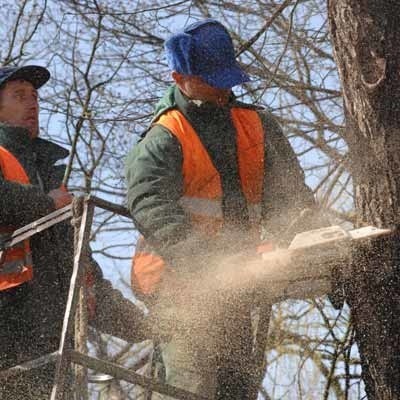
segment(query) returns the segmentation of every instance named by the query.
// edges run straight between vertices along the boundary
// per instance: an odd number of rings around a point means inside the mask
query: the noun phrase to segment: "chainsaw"
[[[329,227],[307,231],[297,234],[288,247],[286,251],[291,261],[285,264],[284,268],[274,268],[268,279],[273,284],[269,286],[270,293],[273,298],[307,298],[320,296],[331,292],[332,266],[342,266],[350,263],[351,250],[356,244],[366,246],[374,239],[387,236],[393,233],[391,229],[382,229],[372,226],[368,226],[352,230],[346,230],[339,226],[331,226]],[[280,256],[277,251],[262,252],[262,257],[268,269],[268,261]]]

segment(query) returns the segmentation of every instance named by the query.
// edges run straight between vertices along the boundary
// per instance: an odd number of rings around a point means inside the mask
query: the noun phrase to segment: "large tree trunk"
[[[350,168],[354,181],[356,208],[360,225],[365,223],[383,227],[393,227],[399,233],[400,221],[400,0],[328,0],[329,17],[332,40],[343,90],[344,104],[346,112],[346,127],[344,135],[349,147]],[[364,381],[369,399],[400,399],[400,249],[398,233],[394,237],[382,243],[377,243],[367,250],[358,250],[354,257],[354,265],[351,276],[346,281],[347,297],[357,331],[358,344],[361,355]]]

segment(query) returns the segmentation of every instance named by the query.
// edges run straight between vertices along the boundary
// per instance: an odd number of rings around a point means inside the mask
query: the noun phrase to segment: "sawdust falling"
[[[276,292],[276,278],[278,277],[284,281],[290,278],[285,271],[291,262],[291,254],[286,250],[277,250],[268,254],[267,259],[262,259],[255,248],[232,255],[217,255],[213,254],[186,261],[192,264],[189,272],[183,269],[166,277],[160,291],[159,310],[156,309],[157,318],[155,322],[156,325],[173,315],[174,324],[182,324],[186,325],[200,319],[207,321],[214,322],[216,316],[225,310],[220,307],[226,304],[226,300],[237,303],[241,301],[250,301],[254,291],[262,290],[267,293],[268,287],[273,285]]]
[[[173,338],[176,353],[174,357],[185,360],[186,364],[206,375],[205,371],[215,371],[222,348],[229,348],[238,354],[252,343],[251,336],[245,344],[240,332],[234,338],[236,326],[240,331],[244,321],[251,333],[250,312],[254,305],[254,293],[277,283],[272,283],[275,274],[286,267],[290,262],[290,256],[287,250],[279,250],[271,254],[268,260],[263,260],[254,247],[233,255],[217,255],[209,254],[203,257],[189,260],[190,268],[180,270],[179,273],[171,274],[166,278],[160,292],[160,299],[148,322],[159,336],[161,341],[168,342]],[[210,382],[216,374],[208,374],[209,395],[211,396],[215,382]],[[249,368],[244,361],[242,368]]]

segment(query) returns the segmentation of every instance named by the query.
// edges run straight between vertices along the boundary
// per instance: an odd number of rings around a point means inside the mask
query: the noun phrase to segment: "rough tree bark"
[[[400,0],[328,0],[328,8],[331,34],[335,55],[343,90],[344,104],[346,112],[346,127],[344,136],[348,143],[351,162],[350,168],[354,181],[355,195],[359,226],[365,223],[383,227],[393,227],[397,233],[392,239],[377,243],[367,250],[358,249],[354,256],[354,264],[351,276],[345,277],[346,296],[351,308],[356,329],[368,399],[390,400],[400,398],[400,248],[399,239],[400,217]]]

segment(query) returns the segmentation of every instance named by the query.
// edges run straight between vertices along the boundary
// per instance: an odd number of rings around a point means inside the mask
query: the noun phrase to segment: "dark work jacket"
[[[58,348],[73,263],[73,230],[69,220],[33,236],[30,241],[33,258],[34,278],[20,287],[0,293],[0,340],[1,346],[0,369],[35,358],[54,351]],[[19,160],[29,177],[31,184],[27,185],[7,181],[0,175],[0,224],[19,228],[55,210],[52,200],[47,194],[50,190],[60,188],[66,165],[55,165],[68,156],[68,151],[54,143],[38,138],[31,140],[24,129],[0,125],[0,145],[6,148]],[[104,279],[99,266],[91,259],[91,268],[95,275],[96,317],[91,323],[100,330],[130,341],[140,339],[136,330],[141,314],[136,306],[122,296],[118,290],[113,289],[110,282]]]
[[[212,239],[206,243],[202,237],[199,243],[193,242],[193,252],[190,251],[191,226],[188,218],[178,201],[183,194],[182,155],[180,144],[174,135],[166,128],[157,124],[157,117],[171,109],[179,109],[191,124],[208,152],[213,163],[220,175],[224,196],[229,199],[232,207],[240,210],[243,199],[238,172],[236,145],[236,133],[230,115],[230,108],[235,107],[249,108],[257,111],[262,121],[265,132],[265,172],[262,214],[263,239],[275,241],[283,238],[286,243],[292,239],[296,232],[322,226],[312,192],[304,182],[304,174],[292,149],[275,118],[266,110],[236,101],[233,97],[228,105],[223,107],[192,101],[185,97],[176,86],[171,86],[156,108],[154,122],[142,140],[132,148],[126,159],[127,199],[128,207],[139,230],[150,244],[169,262],[173,262],[175,254],[179,256],[182,252],[190,255],[205,254],[212,245]],[[308,219],[298,226],[286,238],[285,231],[305,207],[313,210]],[[237,226],[244,225],[238,217]]]

